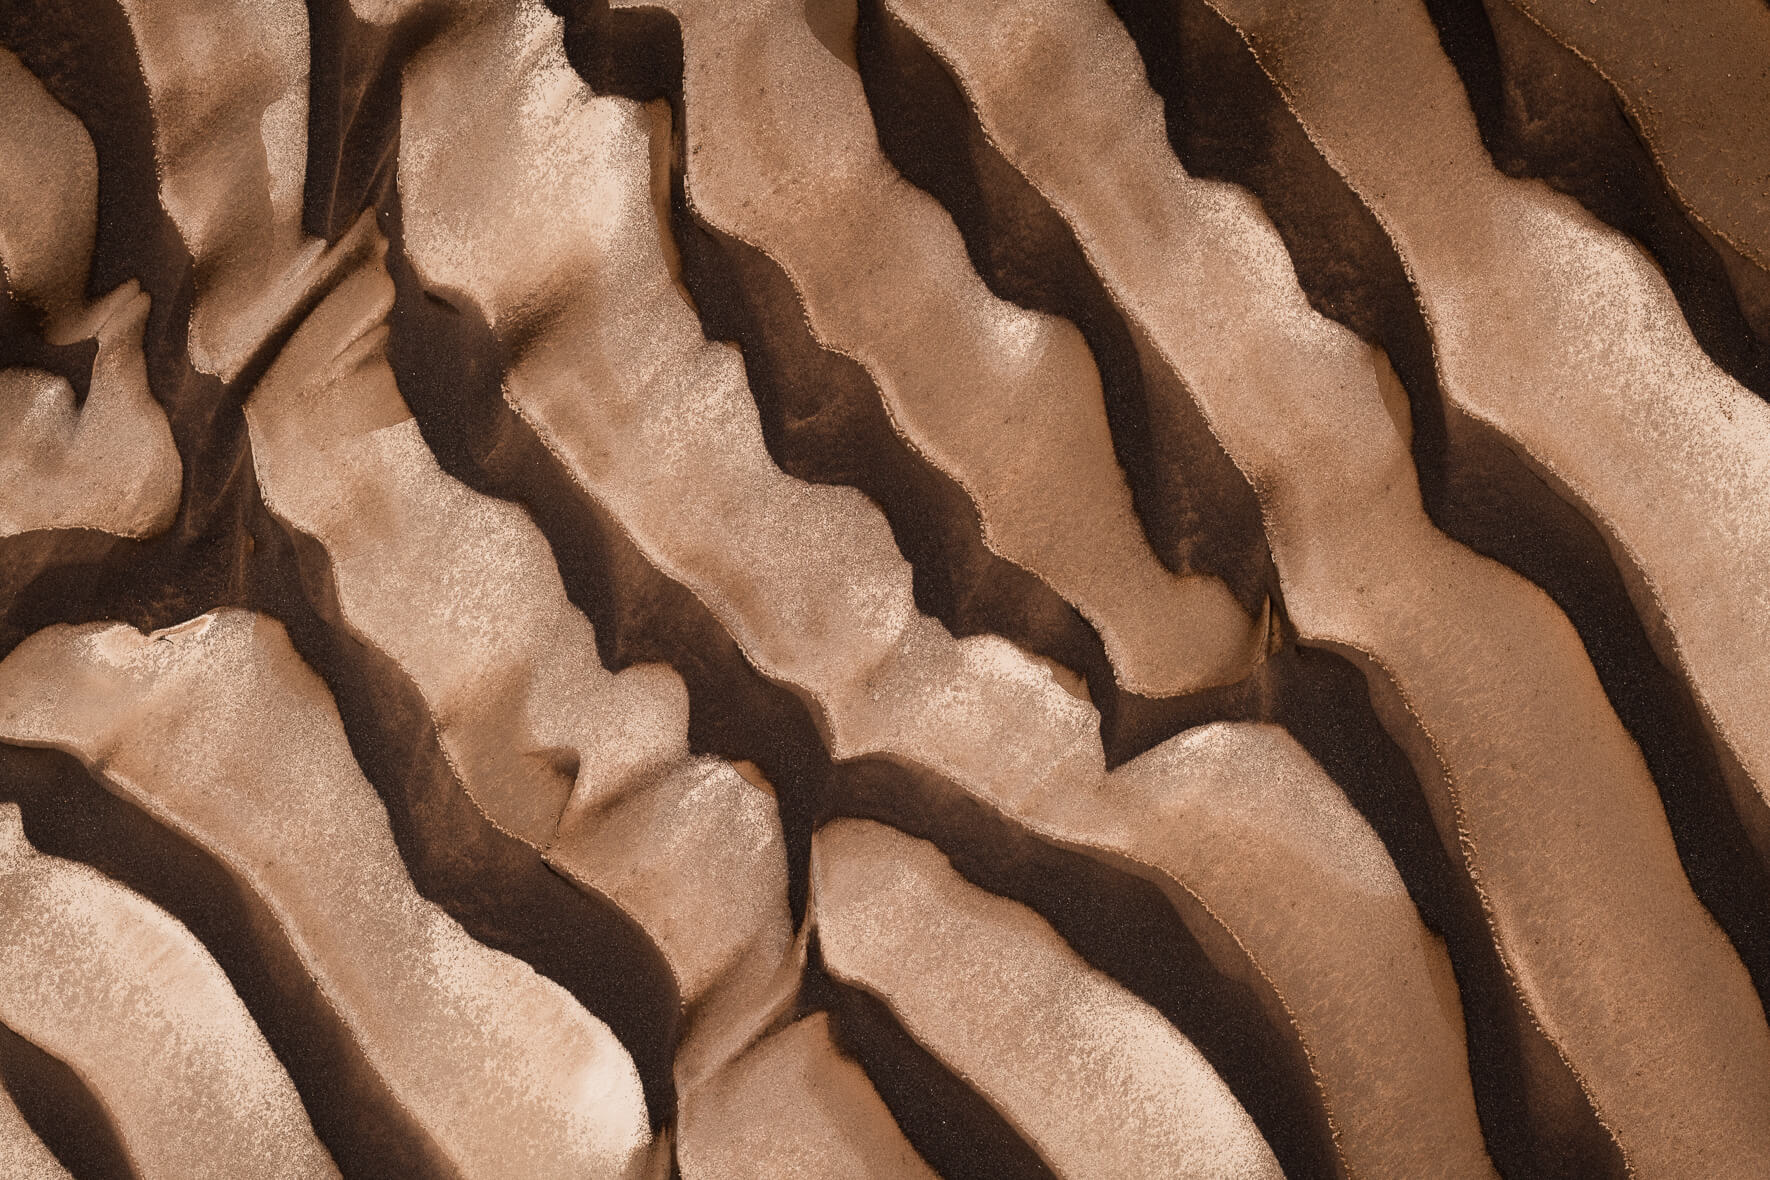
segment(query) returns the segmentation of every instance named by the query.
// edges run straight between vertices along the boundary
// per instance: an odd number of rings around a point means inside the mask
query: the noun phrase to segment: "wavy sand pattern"
[[[1750,0],[448,0],[42,0],[0,16],[0,698],[0,1173],[34,1178],[357,1177],[841,1180],[1770,1176],[1770,14]]]

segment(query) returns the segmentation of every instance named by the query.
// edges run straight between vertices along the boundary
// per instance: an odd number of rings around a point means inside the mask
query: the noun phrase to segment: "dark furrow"
[[[1209,573],[1224,579],[1247,610],[1255,613],[1276,583],[1261,536],[1259,508],[1252,491],[1196,412],[1178,420],[1163,420],[1175,398],[1146,392],[1146,384],[1165,378],[1141,365],[1135,333],[1090,267],[1073,233],[988,141],[971,116],[962,92],[940,61],[875,0],[862,0],[856,31],[858,66],[883,150],[902,175],[940,200],[960,228],[974,267],[999,297],[1072,321],[1080,328],[1100,368],[1117,455],[1131,482],[1134,500],[1157,555],[1176,573]],[[1172,478],[1176,468],[1187,473],[1185,482]]]
[[[1770,881],[1753,853],[1726,789],[1719,760],[1684,678],[1666,667],[1652,648],[1604,537],[1581,512],[1553,490],[1505,440],[1444,402],[1438,390],[1430,340],[1399,261],[1371,214],[1310,144],[1237,34],[1202,4],[1162,6],[1142,0],[1113,0],[1138,43],[1152,82],[1168,106],[1170,137],[1187,170],[1240,183],[1255,192],[1283,237],[1312,305],[1387,350],[1410,398],[1415,427],[1413,451],[1425,506],[1434,524],[1458,542],[1511,568],[1544,589],[1575,625],[1613,708],[1640,747],[1661,795],[1684,868],[1697,895],[1722,926],[1746,964],[1761,997],[1770,994]],[[1533,1104],[1495,1093],[1476,1071],[1484,1122],[1503,1105],[1522,1114]],[[1558,1157],[1574,1167],[1580,1152],[1538,1142],[1529,1151],[1546,1166]],[[1490,1144],[1503,1168],[1509,1166],[1490,1127]],[[1484,1022],[1470,1018],[1472,1053]]]
[[[527,422],[513,412],[500,393],[504,363],[501,347],[470,299],[453,292],[447,298],[424,290],[402,252],[396,193],[385,223],[390,232],[388,266],[397,287],[388,350],[401,393],[445,472],[473,489],[521,504],[548,540],[570,600],[592,621],[601,662],[613,672],[644,662],[666,662],[683,677],[691,697],[689,739],[692,751],[757,764],[776,792],[788,852],[789,896],[795,923],[803,919],[814,799],[824,791],[831,769],[812,715],[790,691],[759,676],[722,626],[690,591],[657,571],[602,509],[572,482]]]
[[[122,620],[144,630],[160,629],[217,606],[243,606],[283,621],[302,657],[322,674],[338,705],[353,752],[388,809],[399,851],[419,892],[442,907],[479,941],[522,960],[560,985],[612,1027],[639,1066],[649,1111],[661,1124],[675,1108],[671,1073],[678,1008],[673,981],[653,946],[618,908],[561,879],[533,850],[496,831],[470,802],[443,760],[427,715],[397,668],[378,666],[372,654],[328,627],[296,593],[306,579],[324,588],[326,575],[296,558],[296,545],[262,507],[246,449],[224,485],[227,514],[196,538],[169,536],[142,543],[84,529],[29,533],[0,540],[6,602],[0,650],[9,651],[27,636],[56,623]],[[338,1158],[406,1158],[377,1140],[359,1153],[345,1145]],[[325,1090],[318,1080],[302,1091],[318,1128],[322,1120],[310,1096]],[[218,936],[239,922],[231,919],[211,929]],[[282,1057],[285,1041],[269,1037]],[[77,852],[57,853],[100,864]]]
[[[882,148],[895,168],[952,214],[975,269],[996,297],[1075,323],[1099,369],[1115,453],[1149,544],[1170,572],[1222,577],[1246,609],[1271,608],[1266,657],[1240,682],[1156,700],[1119,687],[1096,629],[1035,575],[988,550],[971,497],[899,435],[866,368],[818,342],[786,270],[699,216],[685,192],[682,37],[675,18],[657,9],[611,13],[607,0],[545,0],[563,20],[570,65],[595,91],[656,103],[653,197],[670,212],[665,250],[708,339],[738,345],[770,458],[797,480],[856,488],[881,509],[913,573],[914,605],[958,636],[999,634],[1079,678],[1097,711],[1108,770],[1208,721],[1276,722],[1290,732],[1373,827],[1430,931],[1446,940],[1460,996],[1482,1136],[1506,1176],[1621,1176],[1626,1165],[1563,1057],[1527,1015],[1459,851],[1441,837],[1394,705],[1372,700],[1388,673],[1355,652],[1303,644],[1287,616],[1255,497],[1156,348],[1131,324],[1063,218],[994,147],[947,66],[878,0],[803,0],[809,28],[861,78]],[[382,28],[358,19],[349,0],[306,0],[311,42],[302,229],[332,243],[370,209],[392,244],[388,357],[424,438],[446,472],[474,490],[521,505],[542,531],[572,603],[591,620],[606,668],[667,663],[688,686],[690,750],[756,766],[774,791],[786,842],[790,916],[807,929],[812,831],[834,818],[875,819],[935,844],[972,885],[1031,908],[1093,967],[1153,1007],[1203,1052],[1293,1177],[1339,1175],[1345,1167],[1300,1038],[1243,961],[1226,967],[1213,918],[1171,880],[1114,853],[1044,838],[901,753],[834,762],[819,706],[761,673],[704,601],[653,563],[504,396],[505,372],[526,341],[496,338],[471,296],[424,287],[404,250],[397,171],[402,66],[448,18],[442,5]],[[681,1002],[668,962],[621,907],[557,874],[537,850],[488,821],[449,764],[426,703],[403,669],[349,634],[320,544],[269,514],[256,479],[241,404],[336,276],[312,283],[227,383],[196,370],[185,349],[194,292],[192,257],[161,203],[149,105],[128,23],[114,0],[0,5],[0,36],[90,132],[99,161],[97,238],[88,294],[137,278],[153,300],[142,350],[185,470],[174,525],[145,542],[74,528],[0,538],[0,656],[49,624],[114,619],[155,630],[218,606],[244,606],[276,619],[334,698],[352,754],[386,807],[400,857],[416,888],[485,945],[523,960],[608,1024],[637,1065],[654,1131],[673,1139]],[[1249,187],[1278,228],[1311,305],[1388,353],[1412,407],[1411,449],[1427,514],[1443,533],[1543,588],[1574,625],[1611,705],[1645,757],[1691,885],[1770,1001],[1770,870],[1755,852],[1726,783],[1741,773],[1717,747],[1682,670],[1655,651],[1606,534],[1508,439],[1446,402],[1417,294],[1378,220],[1315,149],[1236,31],[1201,0],[1108,0],[1133,35],[1186,169]],[[0,744],[0,800],[18,801],[33,844],[111,875],[182,920],[217,960],[293,1080],[319,1135],[348,1177],[451,1176],[442,1147],[393,1098],[267,908],[207,850],[109,790],[71,755]],[[1505,0],[1424,0],[1499,170],[1549,184],[1643,245],[1661,267],[1699,344],[1733,379],[1770,399],[1770,278],[1680,206],[1605,79]],[[947,1177],[1052,1177],[1026,1135],[910,1035],[883,1001],[826,973],[813,932],[797,998],[776,1023],[824,1010],[840,1049],[859,1061],[915,1150]],[[98,1099],[70,1068],[0,1025],[0,1077],[34,1131],[78,1176],[130,1177],[128,1159]],[[63,375],[85,401],[96,343],[54,347],[0,278],[0,363]]]
[[[421,289],[394,233],[388,263],[398,288],[389,351],[401,389],[427,440],[451,474],[476,489],[523,504],[549,541],[572,600],[593,620],[603,661],[612,671],[646,660],[665,661],[685,679],[691,697],[691,745],[698,752],[757,763],[775,788],[785,830],[794,921],[803,920],[811,830],[839,814],[878,818],[952,849],[953,826],[929,817],[959,813],[989,834],[965,845],[982,864],[993,844],[1013,851],[995,861],[1003,879],[978,882],[1029,905],[1065,935],[1084,957],[1174,1020],[1202,1049],[1256,1118],[1275,1151],[1300,1175],[1331,1175],[1332,1148],[1299,1050],[1258,1015],[1258,1000],[1214,972],[1168,901],[1153,886],[1116,867],[1047,845],[927,773],[878,759],[832,765],[811,711],[787,690],[762,678],[698,598],[651,566],[600,507],[572,483],[528,425],[501,398],[502,350],[471,301],[453,292],[445,299]],[[1016,871],[1024,876],[1019,894],[1009,886]]]
[[[734,341],[742,347],[748,381],[761,413],[765,440],[772,458],[786,472],[807,482],[855,486],[883,509],[897,546],[913,568],[915,600],[920,611],[941,620],[955,636],[997,633],[1084,676],[1095,700],[1115,701],[1120,696],[1099,637],[1079,613],[1030,572],[990,553],[983,544],[976,509],[963,489],[923,461],[894,433],[874,382],[857,362],[816,344],[789,279],[766,254],[720,232],[694,214],[683,196],[679,146],[672,169],[672,226],[681,251],[683,280],[696,300],[708,338]]]
[[[905,177],[941,201],[959,228],[974,267],[997,296],[1076,323],[1098,365],[1116,453],[1127,478],[1139,518],[1157,556],[1175,573],[1221,577],[1250,613],[1279,595],[1252,491],[1165,367],[1144,365],[1145,346],[1092,270],[1071,230],[1001,156],[972,119],[962,93],[944,66],[875,0],[863,0],[856,25],[857,65],[885,154]],[[1250,719],[1269,692],[1270,674],[1260,668],[1236,683],[1167,698],[1152,698],[1118,687],[1107,668],[1078,665],[1035,645],[1033,649],[1083,671],[1101,715],[1101,731],[1111,769],[1186,728],[1212,720]]]
[[[2,30],[56,96],[92,128],[100,159],[100,228],[94,276],[119,255],[156,298],[146,339],[150,384],[165,405],[186,471],[184,492],[175,526],[160,538],[138,543],[91,533],[33,534],[5,540],[9,593],[0,638],[3,652],[49,624],[121,619],[146,631],[165,627],[217,606],[247,606],[284,622],[303,657],[318,669],[337,699],[353,751],[390,812],[397,844],[417,888],[486,944],[529,963],[607,1021],[635,1057],[654,1119],[664,1123],[674,1110],[673,1059],[677,1005],[673,982],[654,949],[617,908],[566,883],[533,853],[495,831],[466,798],[442,759],[426,716],[397,669],[374,667],[371,654],[329,628],[299,595],[304,583],[322,594],[326,581],[261,505],[240,405],[324,287],[311,293],[231,384],[194,371],[182,350],[190,300],[190,257],[157,202],[151,127],[114,118],[115,80],[99,68],[108,60],[134,61],[133,41],[119,11],[112,7],[116,29],[82,11],[73,26],[117,39],[119,51],[86,58],[67,52],[64,31],[37,23]],[[360,178],[360,190],[328,191],[327,216],[347,226],[359,212],[348,202],[372,197],[392,179],[389,172]],[[398,142],[377,117],[397,113],[397,93],[392,106],[363,103],[363,116],[343,128],[355,144],[376,135]],[[348,1135],[348,1111],[335,1115],[332,1136]],[[387,1155],[379,1146],[355,1152],[346,1145],[338,1157]],[[121,109],[147,111],[145,88]],[[115,222],[138,228],[134,235],[106,234]],[[290,1037],[270,1037],[280,1056]],[[302,1089],[310,1110],[317,1081]],[[386,71],[397,85],[397,52]],[[149,209],[128,203],[145,192]],[[106,187],[117,176],[133,184]]]
[[[813,938],[799,1004],[800,1014],[820,1010],[830,1012],[833,1038],[840,1049],[860,1063],[916,1151],[947,1180],[1055,1180],[1055,1175],[1003,1116],[956,1077],[902,1029],[886,1004],[869,994],[828,977]]]
[[[146,89],[138,64],[133,36],[120,5],[109,0],[43,0],[39,3],[0,5],[0,39],[19,56],[59,103],[78,117],[92,140],[98,156],[98,223],[92,267],[86,283],[87,299],[95,299],[134,277],[155,297],[155,318],[149,321],[148,337],[164,335],[168,323],[169,295],[188,280],[180,272],[180,258],[187,273],[188,259],[181,240],[158,203],[152,120]],[[182,320],[178,320],[176,337],[182,339]]]
[[[794,285],[779,265],[761,251],[720,231],[697,214],[686,198],[682,146],[680,29],[662,13],[609,12],[605,3],[555,5],[566,24],[566,48],[574,67],[596,91],[649,101],[664,97],[671,105],[669,220],[683,284],[694,300],[707,338],[738,343],[770,455],[784,471],[806,482],[855,486],[881,507],[903,556],[912,564],[916,605],[960,636],[995,632],[1082,675],[1105,716],[1128,694],[1117,686],[1098,635],[1082,616],[1034,574],[990,552],[983,542],[977,511],[966,491],[923,459],[893,428],[876,385],[861,364],[815,340]]]
[[[1484,1139],[1495,1163],[1506,1176],[1570,1176],[1611,1153],[1575,1086],[1544,1093],[1530,1079],[1562,1071],[1553,1066],[1554,1051],[1522,1010],[1486,927],[1480,902],[1454,850],[1448,850],[1439,835],[1410,759],[1377,718],[1365,673],[1342,653],[1305,647],[1295,657],[1301,671],[1274,716],[1324,766],[1382,839],[1425,923],[1446,942],[1462,1003],[1471,1075]],[[1567,1140],[1555,1138],[1568,1125],[1584,1131]]]
[[[60,103],[79,118],[93,140],[98,162],[98,226],[87,294],[95,298],[133,277],[153,300],[142,342],[151,393],[165,411],[184,470],[179,507],[172,528],[150,541],[118,544],[100,553],[76,552],[77,565],[27,570],[0,616],[0,651],[8,651],[30,632],[53,623],[119,617],[153,629],[187,619],[213,605],[244,605],[251,490],[240,481],[249,475],[240,394],[192,367],[183,348],[193,292],[191,257],[159,201],[151,114],[129,27],[119,6],[102,0],[57,0],[39,5],[0,5],[0,36]]]
[[[1762,396],[1770,396],[1770,322],[1750,322],[1730,276],[1755,274],[1770,284],[1770,275],[1692,218],[1670,190],[1611,87],[1593,67],[1505,0],[1426,0],[1443,45],[1466,89],[1485,145],[1499,170],[1513,176],[1539,179],[1579,201],[1598,218],[1641,243],[1660,266],[1694,335],[1713,359],[1738,382]]]
[[[675,1090],[672,1074],[681,1005],[670,969],[648,937],[618,906],[554,872],[536,849],[497,828],[474,803],[447,762],[428,710],[401,668],[327,620],[336,615],[327,558],[311,539],[286,529],[266,514],[260,526],[258,550],[284,573],[264,580],[268,594],[256,607],[283,622],[298,653],[325,681],[337,705],[353,755],[386,806],[400,856],[419,893],[439,905],[478,941],[523,961],[567,990],[580,1004],[606,1022],[635,1060],[654,1127],[667,1125],[675,1113]]]
[[[422,36],[421,26],[403,25],[396,30],[381,29],[356,19],[348,0],[307,0],[310,49],[307,155],[303,201],[303,231],[331,243],[337,241],[364,209],[375,207],[390,181],[397,148],[400,66]]]
[[[423,698],[400,667],[350,635],[340,621],[326,553],[313,540],[277,522],[259,503],[262,551],[281,573],[261,580],[266,592],[253,606],[283,621],[298,652],[324,678],[336,701],[355,759],[386,804],[399,851],[419,892],[442,907],[478,941],[527,962],[607,1023],[635,1060],[654,1129],[672,1122],[677,1101],[672,1069],[682,1007],[670,969],[645,933],[615,903],[559,876],[536,849],[497,828],[472,800],[447,760]],[[362,23],[342,0],[309,0],[315,66],[311,85],[308,172],[304,220],[307,231],[334,239],[372,207],[397,228],[394,162],[397,156],[400,70],[428,32],[425,22],[388,31]],[[484,402],[486,371],[464,352],[443,357],[465,367],[447,368],[429,379]],[[426,436],[447,471],[457,475],[464,458]],[[427,354],[434,321],[423,322]],[[493,368],[489,400],[499,404]],[[365,158],[373,166],[352,171]]]
[[[1699,897],[1735,943],[1761,996],[1770,996],[1770,880],[1754,854],[1725,787],[1719,758],[1684,676],[1659,659],[1636,612],[1607,540],[1587,516],[1553,489],[1515,447],[1489,427],[1444,403],[1437,384],[1428,331],[1410,294],[1405,273],[1372,216],[1312,148],[1234,33],[1208,12],[1200,24],[1221,26],[1217,38],[1245,61],[1241,102],[1265,108],[1281,132],[1273,136],[1263,171],[1247,175],[1222,174],[1255,190],[1285,237],[1307,291],[1312,283],[1301,260],[1334,250],[1336,241],[1364,246],[1339,264],[1376,281],[1346,290],[1342,300],[1372,309],[1355,319],[1323,309],[1389,352],[1409,394],[1415,422],[1415,460],[1428,513],[1436,525],[1455,540],[1507,566],[1544,589],[1577,629],[1613,708],[1643,751],[1667,812],[1684,866]],[[1286,204],[1281,191],[1294,186],[1309,194],[1309,204]],[[1306,211],[1308,206],[1337,211],[1317,225]],[[1365,232],[1347,232],[1354,218],[1368,227]],[[1195,100],[1195,112],[1208,121],[1204,102]]]
[[[135,1180],[115,1127],[95,1095],[71,1067],[0,1023],[0,1080],[31,1128],[62,1164],[83,1180]]]
[[[100,785],[73,756],[56,751],[0,745],[0,795],[21,805],[27,838],[43,852],[88,864],[146,897],[185,924],[215,958],[295,1084],[317,1134],[348,1177],[401,1179],[417,1175],[443,1175],[430,1169],[439,1162],[425,1134],[386,1093],[330,1004],[318,992],[274,918],[206,852]]]
[[[1203,568],[1241,588],[1244,604],[1257,605],[1259,595],[1281,599],[1252,491],[1204,424],[1174,374],[1141,342],[1089,265],[1069,227],[986,139],[949,71],[917,38],[871,0],[862,9],[859,67],[887,150],[900,170],[937,197],[953,213],[979,270],[1004,297],[1080,323],[1118,404],[1114,419],[1127,471],[1141,472],[1139,510],[1169,523],[1153,532],[1176,531],[1170,548],[1157,547],[1169,564],[1189,544],[1217,564]],[[1117,766],[1187,728],[1215,720],[1276,720],[1278,713],[1305,714],[1280,702],[1297,696],[1321,699],[1313,684],[1320,660],[1304,666],[1286,658],[1295,648],[1269,655],[1269,664],[1237,684],[1159,701],[1124,692],[1102,711],[1109,767]],[[1281,620],[1274,625],[1275,648],[1282,640]]]
[[[1478,1088],[1489,1138],[1513,1136],[1524,1122],[1531,1101],[1524,1095],[1522,1058],[1536,1038],[1517,1009],[1482,922],[1478,900],[1440,841],[1407,758],[1383,730],[1370,706],[1363,674],[1338,653],[1294,647],[1294,636],[1286,633],[1287,648],[1269,659],[1255,678],[1262,681],[1259,696],[1240,702],[1243,718],[1282,721],[1329,772],[1377,830],[1428,924],[1448,940],[1470,1022],[1471,1052],[1488,1083]],[[1061,227],[1075,268],[1088,266],[1077,245],[1041,196],[988,144],[950,74],[916,37],[884,13],[877,14],[884,27],[862,58],[862,67],[896,103],[895,120],[906,125],[920,116],[939,130],[925,134],[924,143],[969,143],[970,153],[944,162],[942,200],[971,206],[960,218],[975,253],[1007,252],[1001,229],[1034,220]],[[1129,364],[1160,363],[1147,353],[1129,358]],[[1030,260],[1040,256],[1023,246],[1017,258]],[[1260,535],[1256,506],[1253,528]]]
[[[1105,856],[1065,849],[1033,836],[974,799],[946,786],[937,776],[872,757],[845,768],[840,799],[832,800],[819,820],[849,817],[875,820],[937,845],[963,877],[981,888],[1025,905],[1047,921],[1083,959],[1156,1009],[1196,1045],[1251,1116],[1290,1177],[1336,1176],[1337,1162],[1321,1101],[1313,1086],[1308,1063],[1292,1029],[1275,1027],[1253,988],[1222,975],[1161,887],[1137,875],[1134,865],[1111,863]]]

